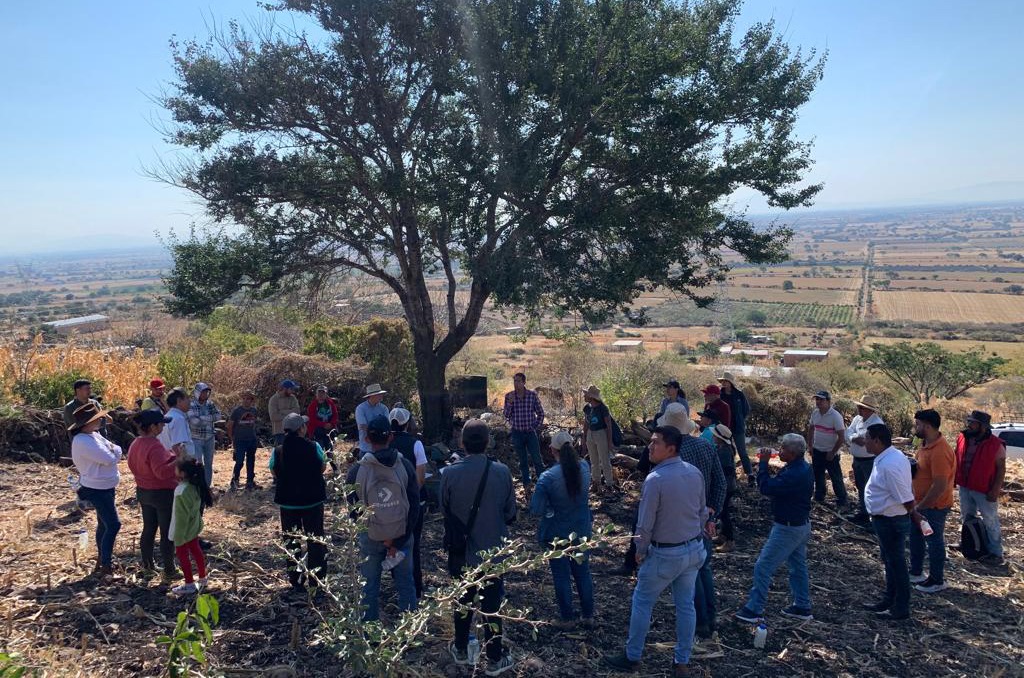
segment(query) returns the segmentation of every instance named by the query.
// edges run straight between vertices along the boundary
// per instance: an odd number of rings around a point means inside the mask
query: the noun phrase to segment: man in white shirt
[[[178,452],[175,448],[180,446],[186,456],[196,458],[187,414],[190,409],[190,400],[187,394],[178,388],[170,392],[167,397],[168,410],[167,415],[172,421],[165,425],[158,438],[165,448],[174,453]]]
[[[838,509],[842,510],[847,505],[847,494],[841,469],[839,452],[842,444],[845,425],[842,415],[832,407],[830,393],[823,390],[814,394],[815,408],[811,413],[809,425],[805,436],[807,445],[812,451],[811,461],[814,478],[814,500],[819,503],[824,502],[826,491],[825,476],[827,472],[830,477]]]
[[[844,434],[851,453],[855,484],[857,489],[859,505],[858,512],[850,519],[865,526],[870,525],[870,517],[866,511],[864,497],[866,484],[871,473],[875,457],[866,450],[864,442],[866,430],[871,425],[884,423],[882,419],[878,414],[878,403],[870,394],[865,394],[860,401],[854,401],[859,411]]]
[[[916,511],[912,487],[911,466],[908,458],[892,445],[891,431],[883,424],[874,424],[866,428],[864,446],[876,458],[865,489],[865,505],[870,515],[878,540],[885,571],[886,588],[881,602],[864,604],[864,608],[892,621],[909,619],[910,586],[909,575],[905,554],[905,545],[911,529],[920,529],[921,516]]]

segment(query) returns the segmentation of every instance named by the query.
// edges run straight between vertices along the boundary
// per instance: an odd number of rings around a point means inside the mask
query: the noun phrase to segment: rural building
[[[92,332],[110,329],[110,322],[108,316],[97,314],[71,318],[43,323],[44,327],[52,329],[62,336],[66,336],[77,333],[83,333]]]
[[[799,362],[810,361],[821,361],[826,359],[829,355],[829,351],[825,350],[806,350],[790,349],[783,352],[783,365],[786,367],[795,367]]]
[[[765,349],[750,349],[736,348],[730,345],[719,347],[720,356],[743,356],[757,360],[767,360],[770,356],[769,350]]]
[[[750,340],[753,343],[775,343],[772,337],[768,335],[751,335]]]
[[[621,339],[614,342],[611,346],[616,350],[622,351],[637,350],[642,349],[644,341],[640,340]]]
[[[508,327],[505,327],[500,330],[500,334],[508,335],[513,334],[521,333],[523,331],[523,327],[519,326],[512,326]]]

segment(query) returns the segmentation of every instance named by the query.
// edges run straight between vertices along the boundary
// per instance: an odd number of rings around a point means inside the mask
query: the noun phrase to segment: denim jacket
[[[534,515],[541,516],[538,532],[538,540],[543,546],[555,538],[566,538],[572,533],[589,538],[592,534],[592,517],[588,502],[591,473],[589,464],[581,459],[581,491],[575,499],[569,496],[561,466],[557,464],[545,471],[540,477],[536,485],[530,506],[530,512]]]

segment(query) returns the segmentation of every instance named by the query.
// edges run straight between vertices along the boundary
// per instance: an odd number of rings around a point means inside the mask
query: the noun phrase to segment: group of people
[[[807,431],[784,435],[779,450],[760,448],[756,470],[745,452],[745,421],[751,409],[730,373],[703,389],[705,405],[696,425],[678,381],[664,382],[665,395],[637,468],[644,479],[623,574],[636,575],[628,633],[623,652],[606,657],[607,665],[626,672],[639,669],[654,603],[670,587],[676,611],[675,675],[685,674],[695,638],[711,638],[717,618],[711,554],[730,551],[735,537],[731,504],[738,492],[737,463],[771,504],[773,526],[755,564],[748,600],[734,616],[749,624],[762,622],[772,578],[783,562],[788,565],[791,602],[780,614],[804,620],[813,618],[807,562],[812,501],[824,502],[828,473],[840,508],[847,502],[839,460],[844,443],[853,455],[859,510],[849,519],[863,523],[865,514],[878,539],[887,584],[878,601],[865,601],[865,608],[891,620],[908,618],[911,585],[928,594],[945,589],[945,522],[957,487],[965,521],[979,514],[987,535],[989,565],[1003,562],[997,505],[1005,470],[1005,450],[985,412],[972,412],[953,449],[944,441],[939,414],[932,409],[916,412],[914,434],[923,441],[913,462],[895,447],[875,401],[866,395],[856,402],[858,413],[848,427],[824,390],[816,393]],[[420,559],[427,460],[423,443],[409,431],[412,414],[399,404],[389,410],[382,387],[371,383],[356,411],[359,450],[345,481],[356,489],[347,498],[354,517],[366,511],[366,530],[359,536],[365,622],[378,621],[383,573],[391,571],[400,610],[415,609],[425,592]],[[157,379],[136,420],[140,434],[127,453],[143,513],[142,560],[145,568],[154,569],[154,539],[158,528],[165,577],[173,577],[175,553],[187,580],[176,592],[197,591],[207,574],[199,540],[203,509],[212,504],[204,435],[220,417],[206,384],[197,384],[191,399],[179,389],[164,395]],[[555,463],[547,469],[539,450],[545,413],[536,393],[526,388],[526,375],[517,374],[503,404],[530,513],[539,518],[537,539],[540,544],[592,535],[591,492],[613,491],[618,482],[611,466],[616,426],[597,386],[586,388],[581,458],[571,433],[557,430],[549,439]],[[289,565],[290,586],[304,592],[327,567],[324,537],[325,473],[333,445],[326,433],[337,425],[337,409],[323,389],[301,415],[293,381],[284,381],[268,406],[275,442],[269,463],[275,479],[274,495],[290,552],[305,568]],[[448,572],[454,576],[481,562],[481,554],[501,544],[519,512],[510,468],[486,455],[493,438],[486,422],[474,418],[461,427],[461,457],[441,470],[439,501],[444,520]],[[88,383],[76,383],[76,400],[65,409],[72,438],[72,456],[81,476],[80,497],[97,507],[98,571],[110,574],[112,545],[120,525],[113,500],[122,450],[100,434],[107,414],[89,396]],[[505,582],[498,575],[471,592],[454,613],[455,635],[449,649],[456,664],[477,663],[470,644],[473,616],[467,608],[479,595],[486,675],[497,676],[515,665],[502,640],[500,610]],[[549,561],[561,628],[593,627],[595,612],[589,553]],[[252,393],[229,416],[228,429],[236,448],[235,486],[243,460],[249,460],[251,484],[256,414]],[[776,454],[784,466],[776,473],[769,462]],[[200,581],[193,581],[191,561],[195,562]],[[305,554],[297,533],[307,534]]]

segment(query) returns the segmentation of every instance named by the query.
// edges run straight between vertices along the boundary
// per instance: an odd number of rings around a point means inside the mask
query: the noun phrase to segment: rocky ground
[[[913,621],[893,626],[859,610],[859,602],[874,599],[882,585],[882,569],[873,535],[837,517],[826,507],[816,507],[809,566],[816,621],[798,624],[776,614],[787,603],[785,573],[779,572],[769,604],[768,641],[765,650],[753,648],[751,628],[730,617],[745,599],[753,565],[771,524],[767,501],[746,490],[736,501],[739,540],[735,551],[715,556],[715,575],[719,596],[719,643],[701,648],[693,664],[696,675],[731,676],[1024,676],[1024,578],[1019,561],[1024,545],[1024,502],[1005,497],[1001,509],[1009,566],[999,571],[968,562],[951,552],[947,578],[952,587],[939,595],[913,594]],[[55,676],[150,676],[165,671],[164,651],[154,642],[183,606],[160,581],[141,579],[135,551],[141,524],[133,483],[127,468],[117,494],[122,526],[114,556],[121,575],[108,585],[96,586],[88,576],[95,553],[73,553],[79,528],[93,529],[95,517],[74,511],[67,469],[50,465],[3,462],[0,468],[0,618],[0,649],[20,653],[24,663]],[[276,547],[278,519],[269,488],[249,493],[225,494],[206,515],[206,538],[215,544],[208,556],[213,568],[211,592],[219,599],[221,622],[209,653],[211,665],[229,675],[300,676],[347,675],[324,648],[303,643],[317,622],[306,603],[285,596],[283,557]],[[593,631],[560,632],[544,626],[535,639],[523,624],[506,628],[521,663],[514,675],[549,676],[608,675],[600,655],[621,650],[629,614],[631,580],[608,574],[621,561],[621,551],[610,549],[593,556],[598,625]],[[643,672],[652,675],[670,675],[675,618],[666,593],[656,610]],[[537,619],[553,619],[556,611],[548,570],[510,579],[507,593],[518,606],[530,605]],[[445,654],[451,623],[441,620],[437,636],[415,651],[414,664],[420,675],[468,676],[470,671],[451,665]],[[613,523],[628,529],[640,485],[628,479],[622,496],[592,500],[597,524]],[[432,514],[426,524],[424,561],[428,585],[444,582],[440,519]],[[230,455],[218,452],[215,485],[223,490],[230,474]],[[515,534],[532,544],[536,522],[524,515],[515,526]],[[958,543],[958,513],[950,515],[947,541]],[[1013,487],[1020,491],[1024,465],[1012,461]],[[269,487],[269,472],[261,469],[259,482]],[[292,642],[296,623],[301,640]]]

